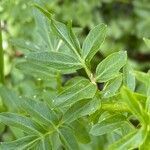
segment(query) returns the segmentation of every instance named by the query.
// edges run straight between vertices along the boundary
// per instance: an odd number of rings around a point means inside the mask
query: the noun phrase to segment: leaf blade
[[[121,52],[116,52],[112,54],[107,57],[101,62],[99,64],[96,69],[96,78],[97,82],[105,82],[111,79],[112,79],[118,75],[119,71],[125,64],[127,59],[127,55],[126,52],[119,51]]]
[[[101,45],[104,41],[106,34],[106,32],[107,26],[103,24],[100,24],[98,25],[91,30],[83,43],[82,50],[82,57],[87,60],[90,61],[92,58],[96,53],[99,49]]]

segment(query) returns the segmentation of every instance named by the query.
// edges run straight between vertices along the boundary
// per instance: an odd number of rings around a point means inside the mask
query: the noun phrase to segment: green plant
[[[4,81],[4,60],[3,53],[2,40],[2,34],[1,25],[1,21],[0,24],[0,83],[2,83],[3,85]]]
[[[35,10],[35,21],[37,25],[38,37],[34,42],[28,43],[24,42],[23,44],[18,42],[16,44],[26,50],[25,52],[26,58],[17,63],[16,67],[22,71],[37,83],[35,86],[37,91],[30,95],[19,92],[20,98],[15,92],[10,90],[4,86],[0,86],[0,94],[8,112],[0,112],[0,122],[10,127],[14,141],[1,143],[0,148],[5,150],[22,149],[38,149],[42,150],[57,149],[101,149],[129,149],[140,148],[141,150],[149,148],[150,130],[150,72],[146,73],[138,71],[134,71],[127,58],[127,53],[124,51],[115,52],[111,54],[97,63],[92,63],[105,39],[107,27],[103,24],[99,24],[91,30],[81,45],[77,37],[73,31],[71,21],[66,25],[60,22],[56,21],[50,13],[37,5],[36,6],[41,12]],[[65,81],[66,73],[73,76],[70,80]],[[149,45],[149,39],[144,39],[147,44]],[[99,85],[103,85],[102,89]]]

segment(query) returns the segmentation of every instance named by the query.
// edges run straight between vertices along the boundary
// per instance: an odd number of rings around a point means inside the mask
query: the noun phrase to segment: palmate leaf
[[[133,131],[125,136],[121,139],[116,142],[109,147],[110,150],[117,150],[115,149],[120,150],[124,150],[133,149],[138,147],[138,145],[142,144],[145,136],[145,132],[141,129],[139,131],[137,130]]]
[[[101,62],[100,63],[97,67],[96,70],[96,78],[97,82],[104,82],[109,81],[109,80],[114,78],[119,74],[119,70],[126,64],[127,56],[126,52],[120,51],[121,52],[116,52],[112,54],[107,57]]]
[[[63,126],[59,128],[59,135],[62,142],[62,143],[66,149],[73,150],[78,150],[79,149],[78,144],[74,135],[71,129],[72,128],[70,128],[67,126]]]
[[[98,51],[101,45],[104,41],[106,35],[106,31],[107,27],[105,24],[100,24],[98,25],[91,30],[83,43],[82,50],[82,58],[85,59],[87,60],[85,61],[90,61],[92,58]]]
[[[83,99],[93,98],[95,94],[97,89],[96,85],[95,85],[88,80],[83,78],[82,78],[80,79],[76,82],[76,83],[69,87],[64,89],[54,100],[55,105],[58,106],[64,106],[62,107],[69,105],[71,105],[80,100]]]
[[[54,128],[56,123],[57,125],[58,123],[59,119],[54,111],[49,108],[44,102],[41,102],[29,99],[23,99],[22,106],[23,109],[33,118],[38,122],[41,124],[43,124],[47,126],[48,127],[50,127],[50,125]]]
[[[78,60],[71,56],[60,52],[54,52],[50,51],[52,52],[45,52],[35,53],[31,53],[27,56],[27,60],[31,61],[35,63],[38,63],[39,62],[48,67],[50,67],[58,70],[65,71],[70,70],[74,70],[74,71],[78,69],[82,68],[82,66]]]
[[[24,150],[28,148],[34,144],[37,140],[37,136],[33,135],[29,135],[24,137],[23,137],[17,140],[10,142],[4,142],[0,144],[0,149],[3,150],[15,150],[13,149],[18,150]]]
[[[93,126],[90,131],[91,134],[97,136],[112,132],[112,131],[117,129],[121,127],[122,123],[123,125],[126,119],[126,117],[122,115],[117,114],[115,115],[110,116],[98,123]]]
[[[39,78],[45,80],[50,80],[56,78],[56,70],[52,68],[48,67],[47,66],[42,64],[43,63],[33,63],[29,61],[29,62],[27,61],[23,61],[25,62],[21,62],[16,65],[16,68],[20,70],[26,74],[30,75],[36,78]]]
[[[1,122],[9,126],[15,127],[20,129],[29,134],[38,135],[43,132],[45,132],[45,128],[44,130],[43,127],[36,122],[27,117],[16,114],[15,113],[3,112],[4,113],[0,113],[0,122]]]

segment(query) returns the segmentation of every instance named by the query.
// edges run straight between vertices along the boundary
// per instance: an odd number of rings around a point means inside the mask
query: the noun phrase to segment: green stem
[[[71,46],[71,48],[74,52],[78,58],[82,65],[84,69],[90,80],[93,84],[96,84],[96,82],[93,74],[89,68],[87,66],[85,62],[82,58],[79,53],[75,48]]]
[[[1,20],[0,23],[0,83],[4,84],[4,58],[3,53],[2,40],[2,33],[1,24]]]
[[[89,78],[93,84],[96,84],[96,82],[92,72],[91,71],[84,62],[83,66]]]

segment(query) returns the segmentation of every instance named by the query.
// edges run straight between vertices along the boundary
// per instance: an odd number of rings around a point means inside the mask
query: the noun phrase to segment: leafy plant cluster
[[[74,150],[81,149],[109,149],[113,150],[120,149],[131,149],[138,148],[142,150],[148,150],[150,146],[150,72],[146,73],[134,70],[128,59],[126,51],[121,51],[113,52],[105,58],[93,63],[100,48],[105,39],[107,32],[107,26],[104,24],[100,24],[94,27],[88,34],[81,45],[81,43],[75,34],[72,28],[72,21],[66,24],[56,21],[50,13],[38,5],[35,5],[34,15],[37,28],[37,33],[34,41],[28,42],[14,42],[17,46],[22,48],[26,57],[16,61],[18,61],[15,67],[25,73],[25,77],[29,79],[24,81],[24,77],[20,73],[19,81],[15,81],[12,91],[4,85],[3,78],[2,81],[3,85],[0,86],[0,94],[2,99],[0,109],[1,109],[0,118],[1,133],[7,133],[12,135],[9,140],[5,134],[1,137],[3,141],[0,146],[1,150],[28,149],[44,150],[54,149],[70,149]],[[145,43],[150,47],[150,40],[145,38]],[[1,76],[4,74],[1,68]],[[15,85],[21,81],[21,84]],[[1,62],[0,66],[3,66]]]

